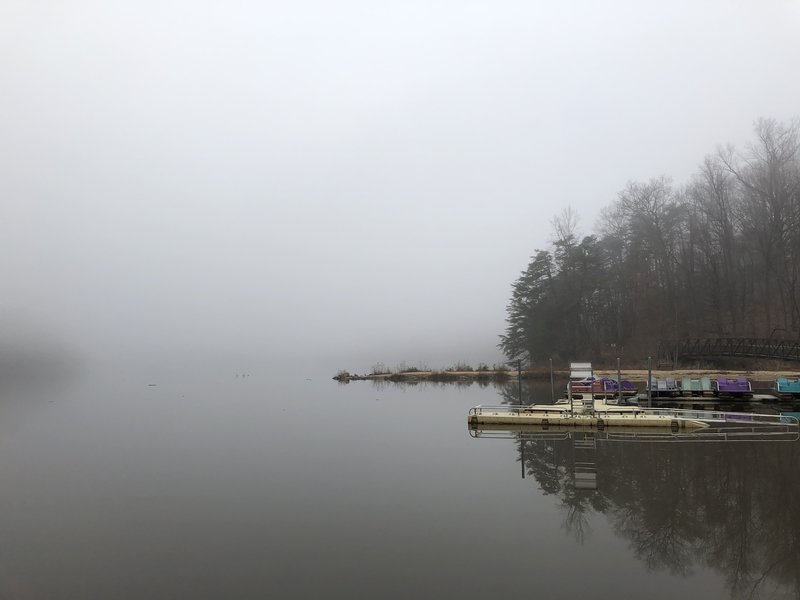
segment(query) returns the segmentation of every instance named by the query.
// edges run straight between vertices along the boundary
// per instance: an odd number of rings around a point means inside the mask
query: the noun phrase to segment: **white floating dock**
[[[641,428],[646,427],[667,429],[672,431],[701,429],[710,426],[701,420],[670,414],[661,414],[634,406],[616,406],[599,400],[594,402],[594,410],[576,410],[571,408],[569,403],[545,405],[515,406],[511,405],[493,406],[480,405],[470,409],[468,416],[468,424],[473,427],[485,425],[505,425],[509,426],[530,425],[545,427],[574,427],[594,429],[603,429],[607,427],[632,427]]]

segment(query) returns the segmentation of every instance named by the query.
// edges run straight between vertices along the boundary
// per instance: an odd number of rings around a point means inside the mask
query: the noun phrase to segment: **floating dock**
[[[593,409],[588,410],[582,406],[576,408],[565,402],[548,405],[536,405],[524,406],[502,405],[498,406],[480,405],[472,408],[468,415],[468,423],[470,427],[478,427],[488,425],[503,425],[508,426],[531,425],[543,427],[572,427],[602,430],[608,427],[662,428],[673,431],[703,429],[709,425],[701,420],[677,414],[673,411],[658,411],[658,409],[644,409],[634,406],[625,406],[608,404],[600,400],[595,400]]]
[[[517,429],[524,427],[556,431],[565,429],[607,431],[611,428],[628,428],[632,431],[649,429],[653,431],[663,430],[672,433],[691,432],[711,427],[744,427],[764,430],[765,426],[786,426],[796,431],[798,427],[798,413],[766,414],[751,412],[728,412],[716,410],[698,410],[655,408],[645,408],[610,404],[596,399],[592,405],[578,405],[562,400],[555,404],[543,405],[481,405],[471,408],[468,414],[468,428],[473,429]]]

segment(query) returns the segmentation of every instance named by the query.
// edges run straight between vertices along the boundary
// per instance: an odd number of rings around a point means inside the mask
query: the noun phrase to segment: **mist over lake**
[[[730,445],[648,444],[645,450],[594,439],[599,489],[579,494],[573,484],[574,452],[591,440],[472,437],[465,424],[469,407],[508,399],[501,388],[489,386],[336,384],[336,373],[506,363],[587,360],[578,350],[640,363],[665,333],[798,338],[797,268],[800,79],[793,76],[800,47],[798,2],[565,4],[452,2],[390,4],[301,2],[111,4],[87,0],[52,4],[10,0],[0,5],[0,276],[0,531],[0,598],[460,597],[620,597],[771,597],[798,592],[793,515],[797,445],[787,441]],[[655,238],[635,217],[653,189],[665,200],[652,223],[677,215]],[[581,277],[576,255],[552,250],[586,248],[592,267]]]

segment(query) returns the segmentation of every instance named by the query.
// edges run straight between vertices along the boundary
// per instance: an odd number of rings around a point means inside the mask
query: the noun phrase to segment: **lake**
[[[554,435],[546,438],[472,437],[465,423],[470,406],[502,402],[502,390],[492,386],[336,384],[327,373],[237,373],[200,369],[192,374],[100,373],[69,382],[32,382],[3,390],[0,408],[0,598],[347,598],[530,597],[553,598],[747,598],[797,597],[800,592],[800,444],[781,440],[727,442],[641,442]],[[575,473],[587,465],[597,474],[591,490],[576,486]],[[549,397],[549,385],[531,392]]]

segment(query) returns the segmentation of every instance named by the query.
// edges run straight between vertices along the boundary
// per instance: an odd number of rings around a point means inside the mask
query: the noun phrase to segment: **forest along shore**
[[[440,370],[415,370],[376,372],[362,375],[341,371],[334,376],[334,380],[345,383],[358,380],[377,381],[411,382],[486,381],[503,382],[520,377],[525,380],[545,380],[550,378],[550,370],[535,369],[518,371],[510,369],[487,369],[480,368],[465,370],[448,369]],[[714,370],[694,369],[658,370],[653,369],[651,373],[653,377],[698,377],[707,376],[711,378],[722,377],[746,377],[751,380],[760,381],[772,381],[778,377],[800,377],[798,370]],[[647,369],[620,369],[621,379],[638,382],[646,382],[648,373]],[[596,369],[594,373],[597,377],[610,377],[616,379],[617,373],[616,369]],[[570,371],[563,369],[555,369],[552,374],[560,380],[568,377]]]

